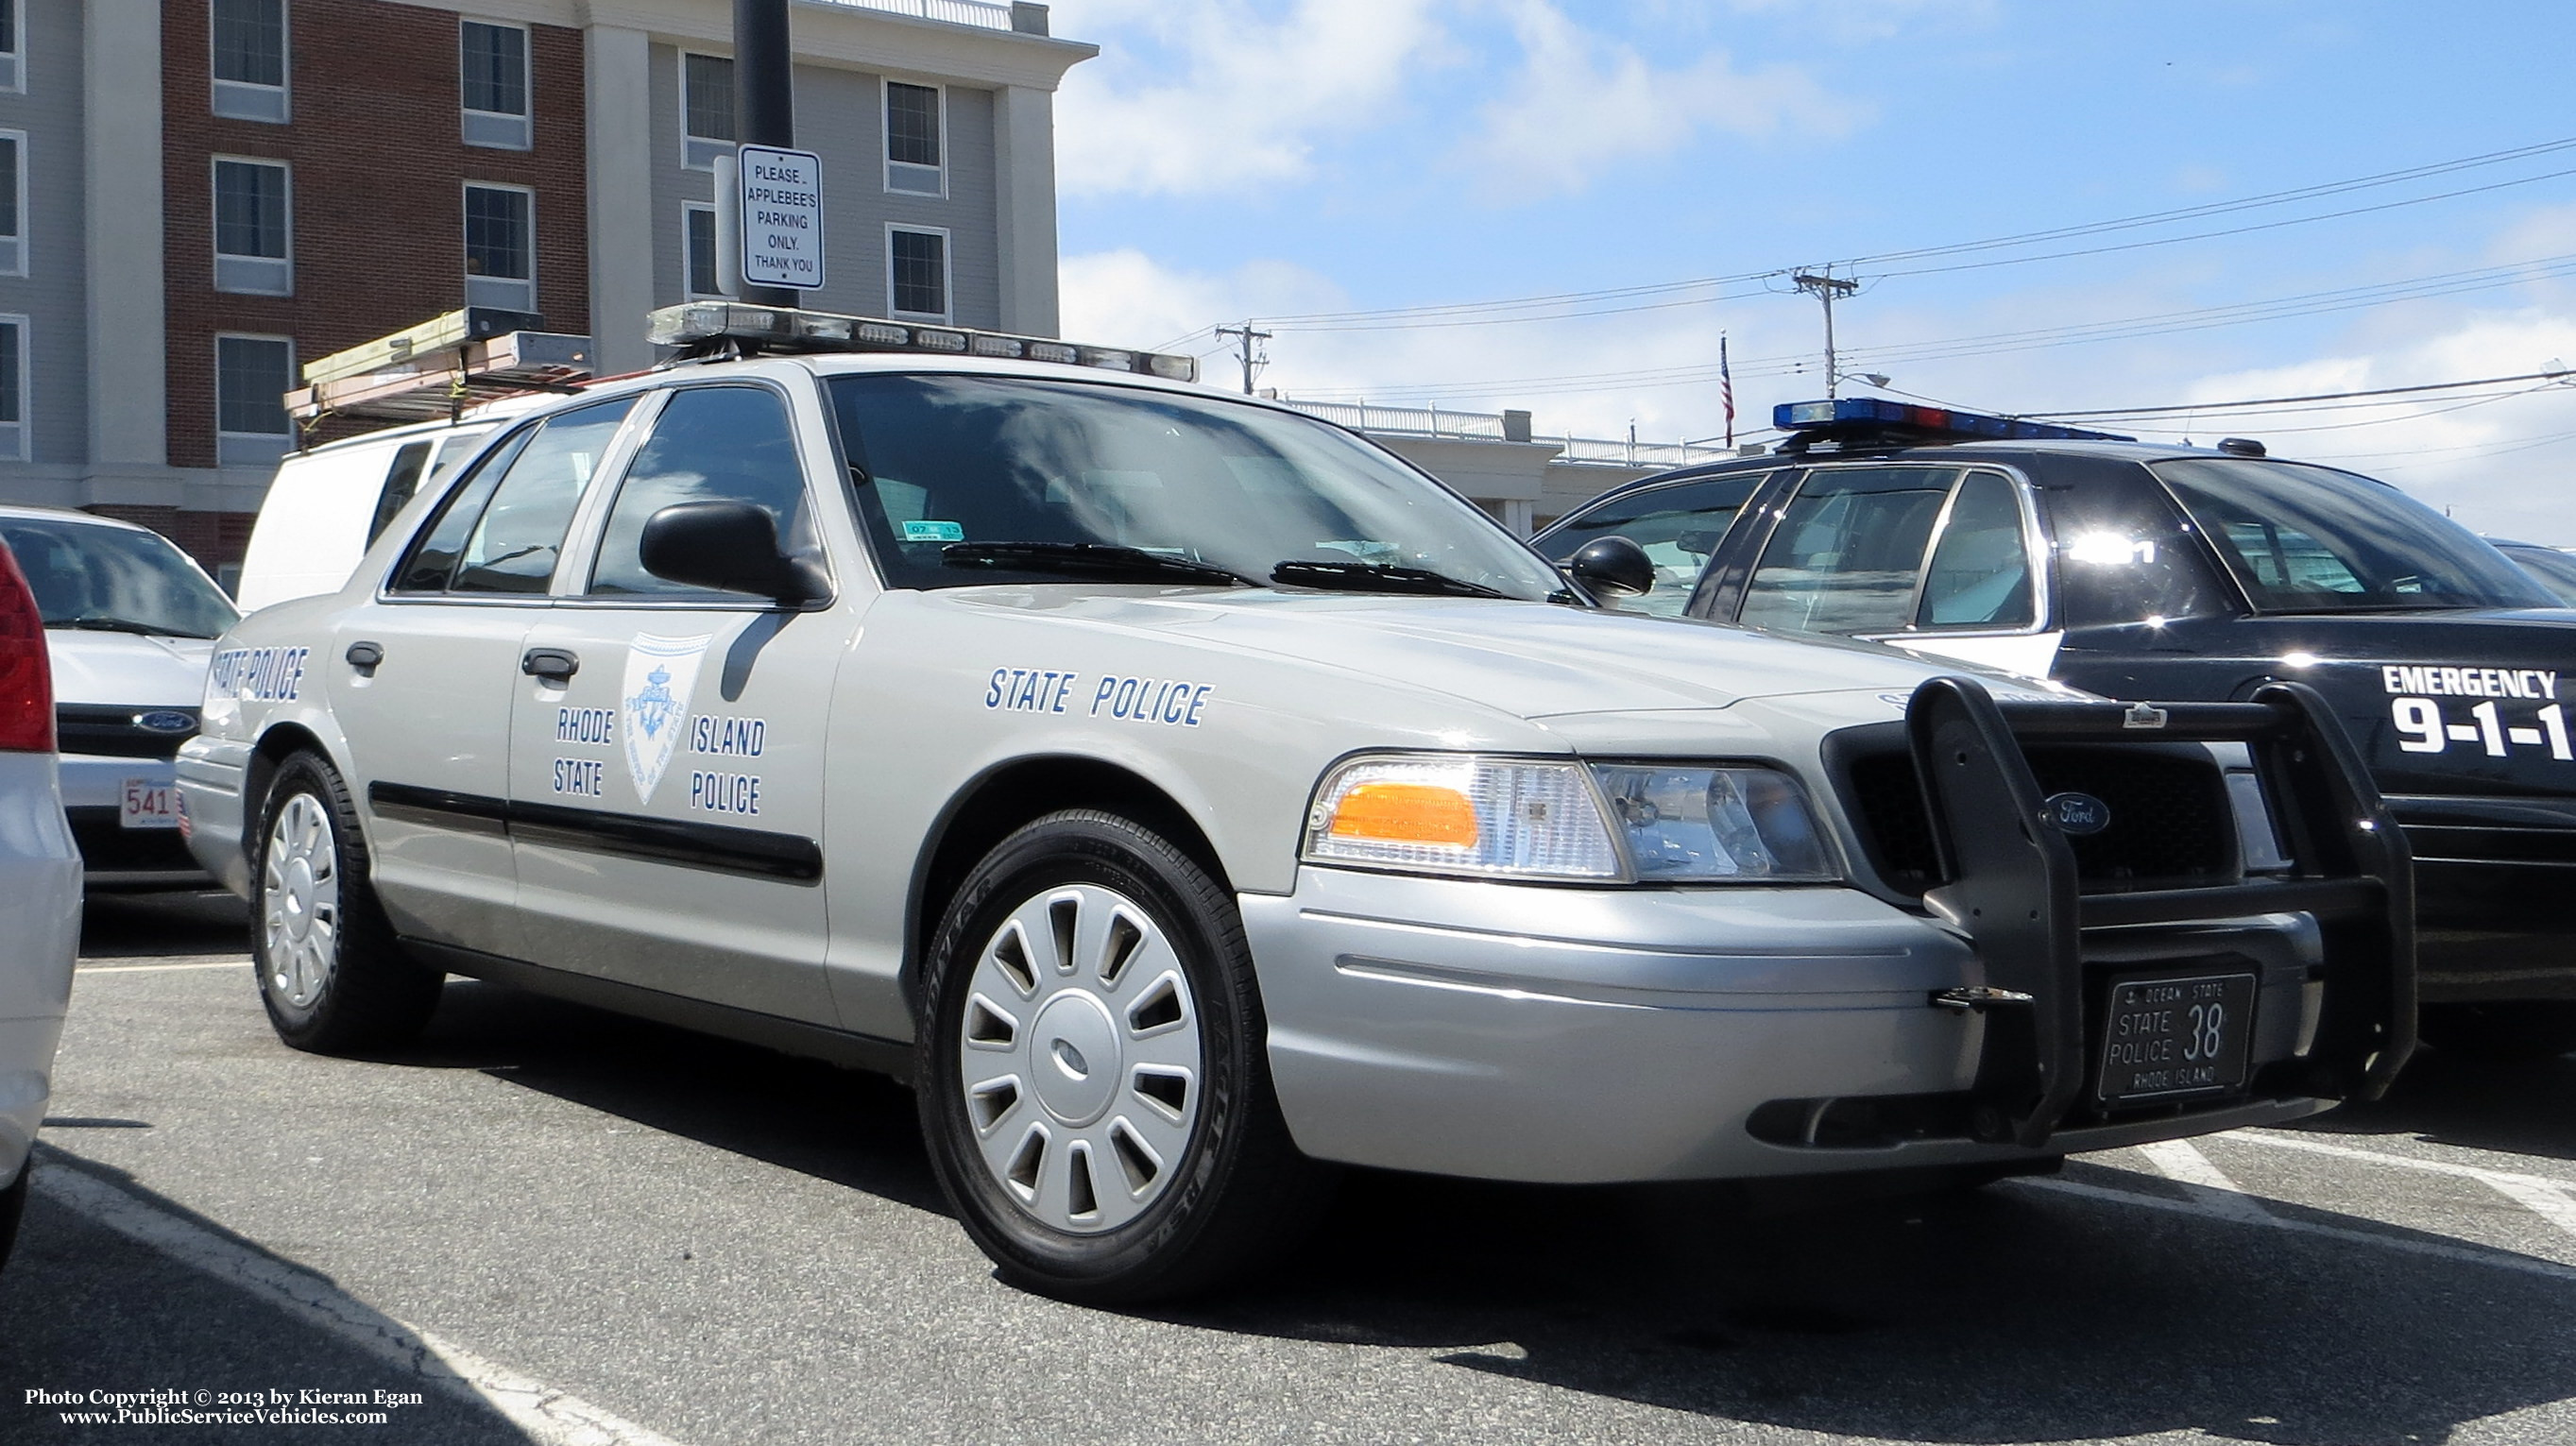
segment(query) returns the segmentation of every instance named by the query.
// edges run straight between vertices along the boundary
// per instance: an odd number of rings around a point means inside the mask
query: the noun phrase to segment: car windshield
[[[237,621],[240,612],[174,545],[156,534],[120,527],[48,519],[0,518],[0,540],[6,540],[29,583],[45,627],[198,638],[215,638]]]
[[[2443,608],[2556,606],[2556,599],[2474,534],[2393,488],[2356,475],[2322,467],[2266,460],[2215,458],[2167,461],[2152,465],[2204,534],[2213,542],[2259,612],[2405,611]]]
[[[1079,580],[1545,599],[1565,586],[1548,565],[1479,510],[1354,437],[1325,424],[1254,405],[1123,387],[966,375],[856,374],[828,383],[866,522],[893,586],[933,589],[999,581]]]

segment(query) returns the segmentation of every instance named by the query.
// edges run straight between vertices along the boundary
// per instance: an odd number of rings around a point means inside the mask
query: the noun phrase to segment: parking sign
[[[815,153],[744,144],[739,157],[742,280],[749,285],[813,290],[825,285],[820,158]]]

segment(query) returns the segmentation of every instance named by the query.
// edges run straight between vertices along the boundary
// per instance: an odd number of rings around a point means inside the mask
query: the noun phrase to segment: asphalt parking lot
[[[2423,1055],[2390,1101],[2286,1129],[2079,1158],[2063,1175],[1953,1196],[1841,1200],[1690,1190],[1545,1190],[1357,1176],[1290,1270],[1223,1300],[1130,1315],[1068,1308],[1000,1286],[938,1200],[903,1091],[886,1082],[459,981],[419,1045],[378,1061],[329,1060],[285,1050],[266,1027],[227,900],[165,898],[93,904],[33,1200],[0,1293],[0,1440],[272,1440],[304,1429],[383,1442],[1929,1441],[2254,1441],[2316,1446],[2576,1440],[2576,1058],[2505,1068]],[[78,1425],[29,1393],[169,1392],[383,1416],[382,1424]],[[311,1391],[387,1402],[301,1405]]]

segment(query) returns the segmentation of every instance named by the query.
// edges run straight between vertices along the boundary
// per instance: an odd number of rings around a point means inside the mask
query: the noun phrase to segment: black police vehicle
[[[1619,487],[1554,523],[1535,544],[1591,582],[1640,588],[1623,605],[1655,613],[1781,630],[1849,636],[1990,665],[2123,699],[2242,699],[2271,679],[2307,683],[2328,697],[2369,764],[2416,857],[2424,1038],[2438,1047],[2503,1055],[2576,1050],[2576,618],[2558,599],[2477,536],[2384,483],[2342,470],[2270,458],[2259,443],[2232,438],[2209,450],[1864,398],[1781,405],[1774,422],[1792,435],[1775,452],[1665,473]],[[2276,841],[2244,838],[2246,866],[2262,868]]]

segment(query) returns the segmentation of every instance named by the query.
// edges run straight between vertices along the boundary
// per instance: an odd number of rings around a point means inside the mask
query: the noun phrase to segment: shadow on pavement
[[[82,959],[96,959],[246,954],[249,947],[248,916],[243,902],[225,891],[153,893],[91,893],[85,902],[80,949]]]
[[[13,1254],[0,1278],[0,1440],[16,1442],[159,1440],[269,1442],[313,1435],[428,1446],[524,1446],[532,1439],[487,1406],[435,1386],[282,1309],[88,1219],[45,1192],[41,1172]],[[421,1404],[383,1407],[388,1423],[359,1425],[66,1423],[62,1411],[115,1411],[115,1406],[31,1404],[28,1392],[141,1392],[168,1390],[220,1392],[420,1393]],[[56,1146],[39,1171],[76,1169],[124,1189],[143,1202],[263,1255],[214,1223],[137,1186],[122,1172],[85,1162],[73,1166]],[[287,1260],[315,1280],[327,1278]]]
[[[2367,1105],[2348,1105],[2299,1126],[2320,1133],[2367,1135],[2408,1134],[2447,1145],[2576,1160],[2576,1055],[2543,1060],[2497,1061],[2425,1047],[2412,1057],[2384,1099]]]

